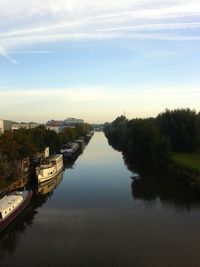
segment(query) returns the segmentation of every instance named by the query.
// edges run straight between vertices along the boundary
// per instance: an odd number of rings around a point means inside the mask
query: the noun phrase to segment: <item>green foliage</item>
[[[123,150],[124,140],[125,136],[126,126],[128,121],[124,115],[117,117],[111,124],[107,123],[104,126],[104,132],[105,134],[112,146],[119,150]]]
[[[74,127],[68,127],[64,128],[62,132],[59,134],[60,138],[62,144],[67,144],[65,143],[70,142],[80,137],[86,137],[88,133],[92,130],[92,126],[89,124],[85,123],[81,123],[79,124],[78,124]]]
[[[88,124],[84,123],[78,125],[74,128],[64,128],[63,132],[57,134],[55,131],[47,129],[43,126],[39,126],[35,128],[31,129],[20,129],[14,132],[8,131],[0,136],[0,153],[6,156],[8,162],[12,162],[16,160],[22,159],[29,156],[34,156],[36,152],[40,152],[44,150],[45,146],[50,148],[50,154],[59,152],[61,145],[70,141],[72,141],[76,138],[87,135],[88,132],[93,128]]]
[[[63,132],[57,134],[55,131],[47,129],[43,126],[39,126],[33,129],[20,129],[14,132],[8,131],[0,136],[0,177],[16,177],[20,176],[21,170],[20,160],[24,158],[35,156],[36,152],[40,152],[44,150],[44,148],[49,147],[50,149],[50,154],[58,153],[62,144],[72,141],[76,138],[87,135],[90,130],[93,128],[88,124],[83,123],[78,125],[74,128],[64,128]]]
[[[197,150],[199,148],[200,138],[200,116],[195,111],[188,109],[178,109],[171,111],[172,110],[167,110],[163,113],[159,114],[156,119],[156,122],[162,133],[162,134],[170,139],[172,147],[175,151],[185,152],[189,152]]]
[[[86,123],[79,123],[81,124],[77,124],[75,127],[75,134],[76,138],[82,136],[83,136],[83,137],[87,135],[88,132],[92,130],[92,129],[91,125],[90,125]]]
[[[160,168],[165,166],[171,162],[171,148],[169,140],[166,137],[162,136],[158,127],[156,124],[154,119],[139,119],[127,120],[124,116],[120,116],[110,124],[104,124],[104,130],[105,134],[108,139],[110,144],[115,148],[123,152],[123,154],[131,160],[138,164],[142,164],[146,166],[150,166],[153,168]]]
[[[19,150],[19,145],[15,139],[13,133],[9,131],[6,131],[5,133],[0,136],[0,152],[1,154],[6,156],[8,160],[8,161],[12,161],[19,158],[20,157]]]
[[[188,109],[177,109],[173,110],[167,110],[164,112],[159,114],[155,119],[151,118],[147,119],[138,119],[128,120],[123,116],[118,117],[111,123],[106,123],[104,126],[104,132],[110,143],[113,147],[123,152],[124,155],[136,162],[154,167],[167,166],[172,162],[172,149],[176,152],[192,152],[199,151],[200,147],[200,113],[197,114],[196,111]],[[191,153],[189,158],[185,156],[189,154],[181,154],[178,156],[174,156],[173,160],[181,165],[198,170],[196,159],[191,159]]]
[[[75,128],[73,128],[67,127],[69,128],[64,128],[62,132],[58,135],[60,135],[61,143],[63,144],[67,144],[65,143],[69,142],[73,141],[76,137],[76,133]]]
[[[4,157],[4,155],[0,153],[0,179],[2,179],[2,177],[6,177],[10,172],[10,166],[8,161],[6,157],[5,155]]]

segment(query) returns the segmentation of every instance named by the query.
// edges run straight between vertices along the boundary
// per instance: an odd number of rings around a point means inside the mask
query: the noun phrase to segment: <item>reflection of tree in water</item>
[[[190,210],[194,208],[200,208],[200,200],[198,196],[194,193],[186,186],[179,183],[179,181],[175,181],[168,177],[154,176],[147,176],[149,177],[144,177],[138,180],[134,180],[131,185],[132,189],[132,194],[134,199],[141,199],[148,202],[153,201],[159,198],[164,205],[172,205],[176,208]]]
[[[35,217],[38,213],[38,208],[39,208],[46,203],[48,199],[52,197],[52,196],[54,192],[52,189],[52,191],[45,195],[43,195],[33,194],[33,196],[30,203],[20,215],[18,215],[16,219],[1,233],[0,234],[0,259],[5,257],[7,255],[12,255],[16,249],[18,244],[20,240],[20,236],[25,232],[28,227],[32,225],[35,219]],[[32,186],[33,191],[35,191],[36,186]]]
[[[6,256],[6,254],[10,254],[10,255],[14,252],[16,248],[21,234],[23,234],[28,226],[32,224],[35,216],[38,212],[37,212],[32,204],[31,204],[11,223],[0,235],[0,258],[2,258]]]
[[[64,168],[67,169],[74,169],[75,165],[75,161],[77,160],[64,160]]]
[[[138,166],[133,166],[126,158],[124,161],[126,165],[129,170],[133,171],[133,177],[134,173],[133,169],[136,168],[140,175],[140,178],[133,178],[132,186],[132,194],[134,199],[140,199],[145,201],[149,204],[158,199],[165,205],[169,205],[179,209],[190,210],[194,208],[199,209],[200,207],[200,199],[198,195],[192,191],[192,189],[182,181],[178,180],[177,177],[173,177],[172,175],[168,174],[151,173],[146,170],[142,172],[142,168]]]

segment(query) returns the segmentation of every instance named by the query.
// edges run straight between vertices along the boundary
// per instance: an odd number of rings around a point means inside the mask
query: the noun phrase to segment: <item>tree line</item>
[[[59,153],[61,146],[66,143],[74,140],[82,136],[86,136],[88,132],[92,130],[92,126],[86,123],[82,123],[77,125],[73,128],[64,128],[60,133],[56,133],[55,131],[48,129],[44,126],[39,126],[35,128],[31,129],[21,129],[13,131],[6,131],[4,134],[0,135],[0,178],[5,177],[10,177],[14,176],[18,169],[19,161],[27,157],[33,157],[38,152],[42,152],[46,146],[50,148],[50,154]]]
[[[124,116],[119,116],[111,123],[104,123],[104,132],[110,144],[116,149],[123,152],[126,157],[137,164],[158,169],[171,165],[173,152],[197,152],[200,148],[200,113],[198,113],[194,110],[188,109],[176,109],[174,110],[166,110],[158,115],[156,118],[134,119],[129,120]]]

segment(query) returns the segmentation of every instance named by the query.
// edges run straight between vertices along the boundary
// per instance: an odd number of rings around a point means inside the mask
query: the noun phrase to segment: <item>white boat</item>
[[[12,194],[7,195],[0,199],[0,231],[1,231],[13,221],[23,210],[28,205],[31,200],[32,195],[32,191],[29,191],[25,190],[23,191],[17,191],[10,193]]]
[[[54,178],[45,182],[38,184],[37,193],[37,194],[42,195],[43,195],[47,194],[55,189],[62,180],[63,178],[63,172],[62,172]]]
[[[48,180],[52,179],[57,175],[63,170],[63,155],[59,154],[57,155],[49,156],[49,157],[42,160],[40,164],[36,169],[36,176],[38,183],[41,183]]]

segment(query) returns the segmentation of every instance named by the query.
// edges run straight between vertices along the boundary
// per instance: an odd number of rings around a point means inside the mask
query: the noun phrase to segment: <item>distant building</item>
[[[69,127],[70,126],[74,126],[78,124],[84,123],[84,120],[80,119],[72,118],[67,118],[64,122],[66,127],[67,125]]]
[[[94,131],[103,131],[103,124],[92,124]]]
[[[12,122],[8,120],[4,120],[0,119],[0,134],[4,133],[5,131],[9,131],[10,130],[11,132],[12,128]]]
[[[28,123],[12,123],[12,130],[17,130],[21,128],[28,129],[36,128],[37,127],[41,125],[45,125],[44,124],[32,122]]]
[[[47,122],[46,125],[46,126],[53,127],[60,127],[64,126],[64,121],[58,120],[51,120]]]
[[[66,127],[75,127],[77,124],[84,123],[84,120],[80,119],[70,118],[65,119],[67,120],[49,120],[46,124],[46,128],[52,130],[53,130],[57,133],[59,133]]]
[[[63,127],[53,126],[46,126],[47,129],[55,131],[56,133],[60,133],[62,128]]]

